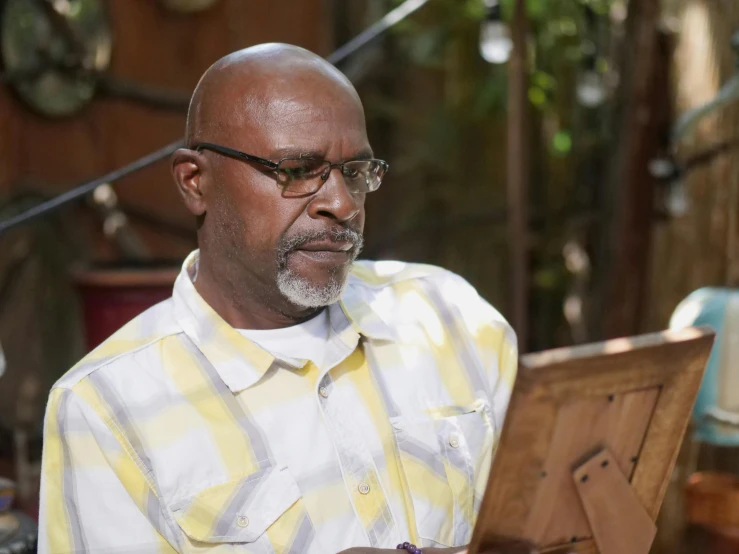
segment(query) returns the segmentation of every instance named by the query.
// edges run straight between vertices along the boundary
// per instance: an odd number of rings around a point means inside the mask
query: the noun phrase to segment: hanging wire
[[[430,0],[406,0],[405,2],[390,12],[381,19],[369,27],[364,31],[348,42],[326,58],[330,63],[335,64],[339,63],[360,49],[415,12],[426,4]]]
[[[102,176],[80,185],[50,200],[32,208],[16,216],[10,218],[0,223],[0,236],[12,228],[30,221],[45,214],[56,210],[63,206],[81,198],[92,192],[100,185],[112,183],[149,166],[169,156],[184,145],[184,140],[179,140],[122,167]]]
[[[178,149],[184,146],[184,140],[179,140],[160,149],[96,179],[83,183],[52,199],[4,221],[0,222],[0,237],[12,228],[24,224],[82,198],[94,191],[100,185],[113,183],[143,169],[168,157]],[[406,1],[338,49],[326,58],[331,64],[338,64],[383,34],[388,30],[424,6],[430,0],[406,0]],[[0,75],[0,82],[7,81],[15,76],[7,75]]]

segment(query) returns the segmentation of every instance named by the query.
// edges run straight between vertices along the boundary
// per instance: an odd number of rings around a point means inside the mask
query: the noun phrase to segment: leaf
[[[547,101],[547,96],[544,90],[538,87],[534,86],[529,89],[528,93],[528,97],[531,103],[538,108],[542,108],[546,105]]]
[[[554,136],[552,140],[552,148],[555,155],[562,157],[566,156],[572,151],[572,140],[571,133],[566,130],[559,130]]]
[[[533,74],[531,78],[532,83],[538,87],[546,91],[552,91],[556,86],[556,82],[555,78],[551,75],[541,70],[536,70]]]
[[[485,13],[485,8],[484,3],[480,0],[467,0],[464,5],[463,10],[464,16],[470,19],[476,20],[483,20]]]

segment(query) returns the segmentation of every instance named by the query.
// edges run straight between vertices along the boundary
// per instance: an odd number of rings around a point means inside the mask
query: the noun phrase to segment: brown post
[[[660,135],[669,129],[669,61],[665,45],[661,44],[658,27],[660,12],[660,0],[631,0],[627,25],[627,36],[624,66],[630,69],[623,76],[623,89],[624,99],[620,109],[620,125],[611,175],[611,212],[607,227],[606,265],[602,275],[605,291],[603,335],[607,338],[637,334],[643,325],[647,289],[649,260],[654,214],[655,181],[648,171],[649,160],[658,154]]]
[[[511,260],[512,324],[518,336],[519,348],[522,353],[527,350],[528,326],[528,295],[529,279],[528,256],[528,145],[528,69],[527,38],[528,24],[524,0],[516,0],[512,29],[513,49],[509,63],[508,94],[508,140],[507,187],[509,222],[509,237],[511,248]]]

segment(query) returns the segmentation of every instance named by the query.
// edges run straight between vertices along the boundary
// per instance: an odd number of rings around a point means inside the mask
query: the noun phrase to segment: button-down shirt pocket
[[[479,507],[479,499],[475,491],[484,488],[491,457],[494,434],[487,400],[479,399],[469,406],[446,406],[432,409],[420,414],[398,416],[391,419],[400,455],[401,463],[412,500],[417,529],[420,537],[445,546],[455,546],[468,544]]]
[[[265,547],[278,553],[287,552],[297,546],[300,552],[303,546],[306,550],[314,536],[313,526],[305,509],[297,483],[286,467],[270,468],[242,478],[202,490],[186,500],[170,507],[177,523],[193,545],[230,543],[234,544],[253,545],[260,553]]]

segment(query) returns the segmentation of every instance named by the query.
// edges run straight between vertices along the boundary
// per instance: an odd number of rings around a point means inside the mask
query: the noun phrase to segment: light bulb
[[[511,52],[513,48],[513,43],[508,26],[503,22],[500,4],[495,0],[488,0],[486,3],[486,15],[481,25],[480,36],[480,51],[483,58],[488,62],[494,64],[505,64],[510,58]]]
[[[92,196],[95,203],[110,209],[115,207],[117,203],[117,196],[112,186],[108,183],[105,183],[95,188]]]
[[[683,179],[677,179],[671,183],[667,194],[666,203],[667,212],[673,217],[678,218],[687,214],[689,207],[689,201],[685,185]]]
[[[579,77],[576,89],[577,98],[580,104],[589,108],[594,108],[600,106],[604,101],[606,97],[606,88],[601,74],[594,70],[586,70]]]
[[[508,27],[503,21],[484,21],[481,26],[480,41],[480,51],[483,58],[488,62],[494,64],[505,64],[510,58],[511,52],[513,48],[513,44]]]
[[[678,171],[676,165],[670,158],[664,157],[658,157],[649,161],[648,168],[650,175],[656,179],[662,180],[673,179],[676,175]]]
[[[583,305],[582,298],[573,294],[566,297],[563,309],[566,318],[568,322],[578,322],[582,319],[583,311]]]

